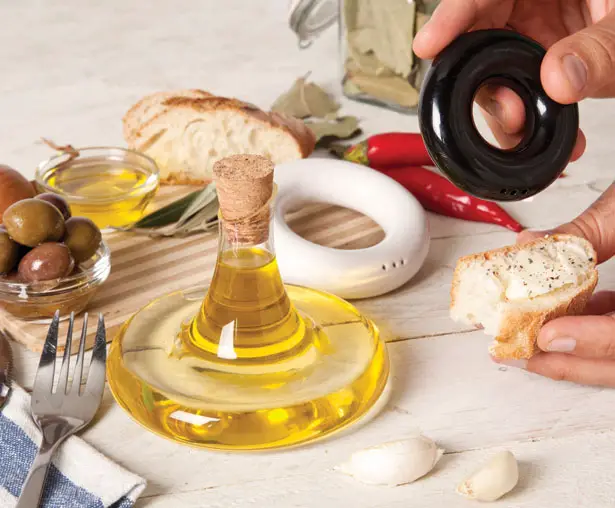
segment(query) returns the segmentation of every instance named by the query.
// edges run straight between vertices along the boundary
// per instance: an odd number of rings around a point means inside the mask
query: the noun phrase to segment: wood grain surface
[[[178,238],[154,238],[144,235],[121,232],[112,232],[104,236],[111,252],[111,274],[85,311],[94,318],[89,319],[86,343],[89,350],[92,346],[96,329],[96,315],[103,313],[107,329],[107,341],[111,340],[123,323],[134,313],[154,299],[171,292],[209,283],[215,263],[217,250],[217,231]],[[289,214],[288,219],[292,229],[306,238],[320,244],[343,249],[359,248],[377,243],[384,235],[379,226],[365,216],[351,210],[320,204],[311,204]],[[21,320],[0,309],[0,326],[15,340],[35,352],[41,352],[49,324]],[[177,186],[162,187],[150,211],[160,207],[193,191],[195,187]],[[76,317],[76,330],[82,329],[85,312]],[[73,333],[73,346],[79,342],[79,333]],[[65,345],[62,339],[58,345],[58,350],[62,351]]]

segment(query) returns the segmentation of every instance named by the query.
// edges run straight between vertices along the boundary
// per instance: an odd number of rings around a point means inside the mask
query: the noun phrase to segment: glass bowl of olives
[[[42,194],[33,198],[21,200],[9,206],[3,214],[0,229],[0,307],[15,317],[30,321],[47,321],[59,310],[61,316],[67,316],[72,312],[77,314],[85,310],[97,290],[108,278],[111,268],[110,250],[103,239],[100,229],[88,218],[72,216],[67,202],[60,196],[53,194]]]

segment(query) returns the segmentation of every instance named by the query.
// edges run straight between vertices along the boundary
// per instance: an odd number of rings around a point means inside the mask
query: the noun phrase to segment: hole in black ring
[[[386,264],[385,266],[383,263],[382,268],[382,270],[385,271],[387,270]]]
[[[506,151],[514,150],[522,144],[523,140],[523,135],[508,136],[501,140],[497,139],[489,127],[487,120],[489,116],[493,116],[494,109],[501,108],[498,102],[490,97],[496,97],[506,101],[508,105],[506,111],[509,116],[511,111],[523,111],[525,125],[527,128],[527,119],[528,115],[527,110],[528,106],[518,91],[514,90],[513,84],[506,81],[501,78],[488,78],[481,83],[474,93],[473,99],[472,120],[476,131],[486,143],[495,148]],[[524,128],[519,131],[523,132]]]
[[[397,264],[396,266],[396,262],[392,262],[392,267],[395,268],[396,268]]]

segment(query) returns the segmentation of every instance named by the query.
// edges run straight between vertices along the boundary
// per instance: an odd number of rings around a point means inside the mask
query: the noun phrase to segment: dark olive
[[[45,281],[64,278],[71,273],[74,267],[74,260],[67,246],[60,243],[43,243],[33,249],[23,257],[19,264],[18,272],[24,281],[29,282]]]
[[[71,216],[70,206],[66,200],[62,197],[56,194],[50,193],[42,193],[44,194],[37,195],[36,199],[42,200],[48,202],[58,208],[62,214],[65,220],[68,220]]]
[[[4,228],[0,228],[0,274],[7,274],[16,266],[19,258],[19,245],[12,240],[7,232]]]
[[[8,207],[3,216],[3,223],[11,238],[17,243],[30,247],[35,247],[45,242],[57,242],[63,238],[65,231],[65,220],[58,208],[48,202],[33,198],[20,201]]]
[[[75,261],[79,263],[89,259],[97,252],[102,240],[102,235],[100,230],[90,219],[83,217],[73,217],[66,221],[66,234],[64,238],[64,242],[69,248]]]

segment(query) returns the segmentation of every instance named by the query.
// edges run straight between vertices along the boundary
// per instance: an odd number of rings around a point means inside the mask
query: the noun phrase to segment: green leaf
[[[173,202],[166,206],[144,217],[133,225],[130,229],[135,228],[149,228],[160,227],[175,223],[181,218],[184,213],[203,191],[199,190],[191,193],[184,197],[178,200]]]
[[[166,206],[142,219],[131,227],[117,228],[121,231],[153,237],[164,237],[183,236],[194,233],[210,231],[217,227],[219,205],[215,185],[211,183],[203,189],[192,193]]]
[[[179,227],[205,207],[212,203],[215,203],[217,209],[217,196],[215,184],[211,183],[200,192],[197,196],[190,204],[179,219],[177,220],[176,227]]]

